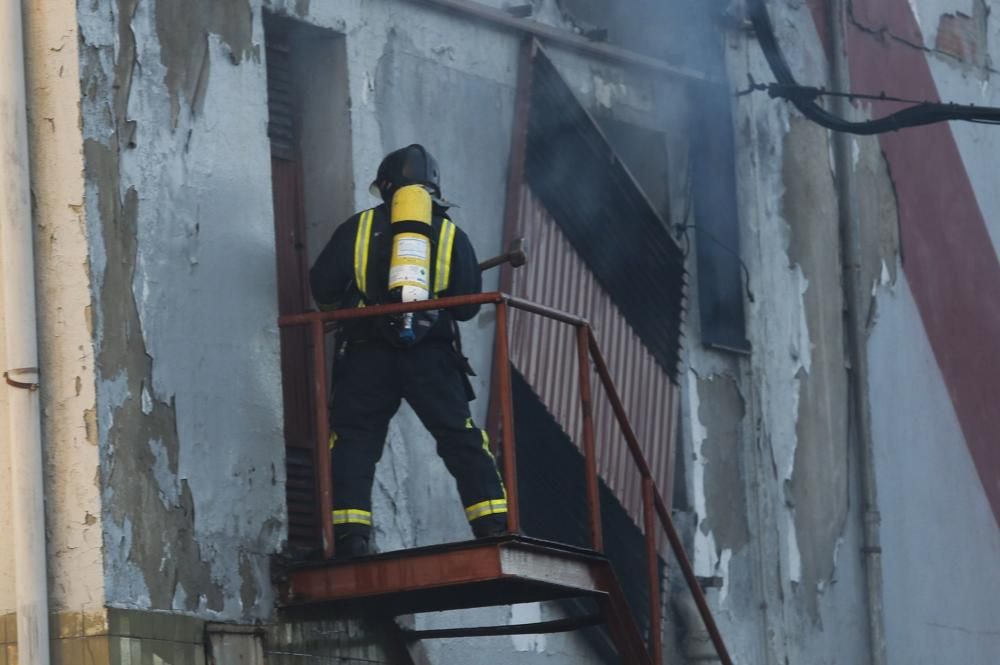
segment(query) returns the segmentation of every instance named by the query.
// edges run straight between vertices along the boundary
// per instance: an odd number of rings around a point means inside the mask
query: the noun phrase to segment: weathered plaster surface
[[[815,158],[829,154],[828,132],[812,122],[796,116],[785,139],[783,174],[785,189],[782,212],[789,224],[789,262],[799,267],[807,284],[803,297],[810,345],[807,351],[809,360],[797,373],[801,388],[796,427],[797,444],[792,475],[784,498],[794,512],[794,520],[801,561],[801,591],[813,620],[819,621],[818,595],[832,582],[837,551],[848,516],[848,483],[849,455],[847,379],[843,324],[843,306],[838,207],[828,161]]]
[[[878,305],[868,344],[871,367],[869,382],[874,405],[873,420],[881,517],[885,588],[887,649],[891,660],[987,663],[995,659],[1000,631],[997,621],[998,579],[996,561],[1000,560],[1000,536],[972,462],[947,389],[929,343],[904,270],[895,268],[899,263],[887,255],[885,277],[872,283]],[[980,0],[915,0],[910,4],[920,19],[925,46],[944,47],[940,30],[961,28],[969,56],[958,60],[954,55],[931,52],[926,56],[941,99],[995,106],[1000,103],[995,65],[1000,41],[1000,26],[996,12],[986,12]],[[995,182],[998,135],[979,125],[951,122],[950,127],[993,245],[1000,249],[1000,199]],[[911,559],[919,551],[921,566],[897,564]]]
[[[861,284],[871,291],[871,298],[866,308],[866,320],[870,328],[876,323],[878,306],[877,286],[895,283],[899,269],[900,238],[899,219],[895,189],[888,163],[875,137],[854,137],[852,141],[852,167],[855,178],[854,191],[855,212],[859,217],[862,237]]]
[[[251,4],[246,0],[216,0],[210,3],[199,0],[175,0],[155,2],[156,35],[160,46],[160,62],[166,70],[164,81],[170,93],[172,127],[177,128],[179,114],[183,102],[195,114],[202,112],[205,92],[211,75],[211,63],[209,35],[217,36],[228,51],[232,64],[238,65],[247,57],[254,55],[259,59],[259,48],[254,46],[253,37],[254,18]]]
[[[265,137],[266,101],[259,7],[246,2],[184,3],[188,11],[178,13],[176,3],[100,2],[80,9],[83,51],[84,115],[88,226],[92,248],[98,360],[98,424],[101,446],[107,602],[117,606],[187,612],[206,617],[239,620],[269,617],[272,608],[267,559],[283,539],[284,503],[279,369],[268,150]]]
[[[719,375],[698,381],[698,418],[705,430],[700,452],[704,467],[703,488],[706,518],[700,525],[701,532],[713,534],[717,557],[728,551],[730,556],[747,545],[750,538],[743,478],[742,457],[738,454],[742,421],[745,414],[745,406],[735,378],[730,375]]]
[[[885,580],[886,633],[891,662],[959,662],[974,665],[991,665],[1000,651],[1000,614],[996,611],[1000,590],[1000,531],[994,527],[992,515],[929,342],[919,326],[920,317],[903,273],[896,284],[879,288],[880,316],[869,342],[872,401],[880,407],[872,411],[882,525],[882,537]]]
[[[745,360],[693,346],[687,353],[692,371],[687,374],[685,436],[691,438],[693,464],[688,475],[699,526],[695,536],[695,565],[700,574],[720,576],[722,587],[711,594],[732,649],[750,662],[866,662],[863,617],[857,613],[862,590],[858,540],[857,486],[848,473],[851,468],[846,372],[844,356],[838,208],[828,134],[768,98],[740,97],[734,109],[742,247],[754,298],[748,304],[747,334],[754,351]],[[805,81],[825,82],[827,69],[811,17],[802,3],[772,3],[772,15],[795,74]],[[727,68],[734,88],[751,76],[760,81],[771,76],[754,41],[734,32],[728,35]],[[689,339],[698,339],[696,302],[687,316]],[[733,486],[726,495],[718,489],[726,482]],[[736,543],[731,550],[719,546],[719,542]]]
[[[957,144],[979,204],[984,213],[983,217],[994,246],[1000,251],[1000,216],[991,213],[1000,209],[1000,192],[995,185],[995,178],[991,177],[995,170],[998,135],[993,126],[968,123],[951,123],[950,128]],[[995,71],[957,72],[954,64],[939,58],[931,58],[929,62],[932,74],[940,96],[944,100],[988,106],[1000,106],[1000,72]],[[988,26],[990,31],[989,44],[994,62],[1000,67],[1000,14],[994,10],[989,16]]]

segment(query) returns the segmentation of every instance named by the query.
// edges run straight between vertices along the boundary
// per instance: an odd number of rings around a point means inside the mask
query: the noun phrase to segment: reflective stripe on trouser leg
[[[358,509],[338,509],[332,511],[332,521],[334,525],[351,524],[356,524],[368,526],[372,526],[372,514],[370,511]]]
[[[490,439],[486,429],[479,429],[482,442],[482,447],[493,463],[504,499],[506,500],[507,494],[504,482],[494,455],[490,446]],[[474,424],[473,420],[470,416],[465,423],[466,429],[477,429]]]
[[[398,408],[400,397],[393,381],[397,364],[395,349],[377,344],[351,344],[345,356],[337,361],[339,376],[334,383],[330,414],[330,430],[334,434],[331,452],[331,468],[333,496],[333,514],[325,518],[333,520],[337,537],[350,533],[369,535],[373,524],[371,492],[376,465],[382,453],[389,421]]]
[[[408,379],[404,386],[403,395],[414,411],[436,440],[438,452],[455,481],[464,508],[468,508],[467,517],[478,520],[489,515],[495,515],[494,520],[502,520],[507,509],[503,483],[482,431],[472,421],[462,376],[454,349],[448,344],[428,340],[414,353],[399,354]]]
[[[508,512],[506,499],[498,499],[484,501],[465,508],[466,518],[471,522],[477,519],[491,515],[504,514]]]
[[[507,513],[507,496],[504,484],[498,468],[496,472],[503,495],[503,499],[493,499],[479,502],[465,508],[466,516],[469,522],[486,516]],[[480,429],[483,449],[496,466],[496,461],[491,450],[488,433],[484,430]],[[465,421],[466,429],[477,429],[471,417]]]

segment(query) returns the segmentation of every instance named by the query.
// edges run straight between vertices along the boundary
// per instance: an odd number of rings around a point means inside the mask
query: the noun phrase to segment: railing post
[[[313,366],[315,413],[315,423],[317,452],[316,457],[318,467],[316,473],[319,480],[320,515],[323,553],[326,558],[332,558],[335,552],[334,533],[332,520],[333,500],[332,496],[331,455],[329,444],[330,431],[327,405],[328,399],[325,324],[322,320],[315,320],[310,324],[313,347]]]
[[[499,302],[496,306],[496,339],[497,351],[496,355],[497,365],[494,369],[498,374],[498,385],[500,393],[502,455],[504,480],[506,488],[508,508],[508,529],[510,533],[520,533],[520,526],[514,429],[510,364],[507,326],[508,314],[508,306],[506,302]]]
[[[589,338],[591,333],[587,325],[578,325],[577,330],[577,346],[581,407],[583,422],[583,448],[586,477],[586,495],[588,508],[589,524],[592,548],[598,552],[603,552],[603,539],[594,427],[590,372]]]
[[[658,557],[656,537],[656,525],[654,513],[654,484],[652,478],[644,475],[642,482],[643,515],[645,534],[650,611],[650,626],[649,631],[650,649],[655,665],[662,665],[662,613],[660,580],[658,566]]]

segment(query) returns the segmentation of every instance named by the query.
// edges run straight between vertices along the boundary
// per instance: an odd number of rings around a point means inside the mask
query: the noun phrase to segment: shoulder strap
[[[367,298],[367,273],[369,250],[374,213],[374,209],[369,209],[362,213],[359,220],[355,242],[354,263],[355,284],[363,297]]]
[[[449,287],[452,253],[456,230],[455,224],[448,219],[444,217],[441,227],[437,244],[434,285],[433,292],[437,294],[444,292]]]

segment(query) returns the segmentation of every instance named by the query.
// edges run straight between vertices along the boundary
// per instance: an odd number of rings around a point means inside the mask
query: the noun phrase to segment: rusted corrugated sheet
[[[671,487],[673,438],[678,401],[677,390],[661,364],[657,362],[538,199],[525,186],[519,218],[519,233],[527,238],[532,258],[526,266],[514,272],[512,294],[588,318],[604,354],[658,487],[669,502]],[[579,385],[575,332],[572,327],[514,309],[511,313],[511,360],[576,445],[582,440],[582,418],[578,392],[572,388]],[[636,522],[641,525],[641,480],[598,380],[594,377],[595,430],[600,473]]]

